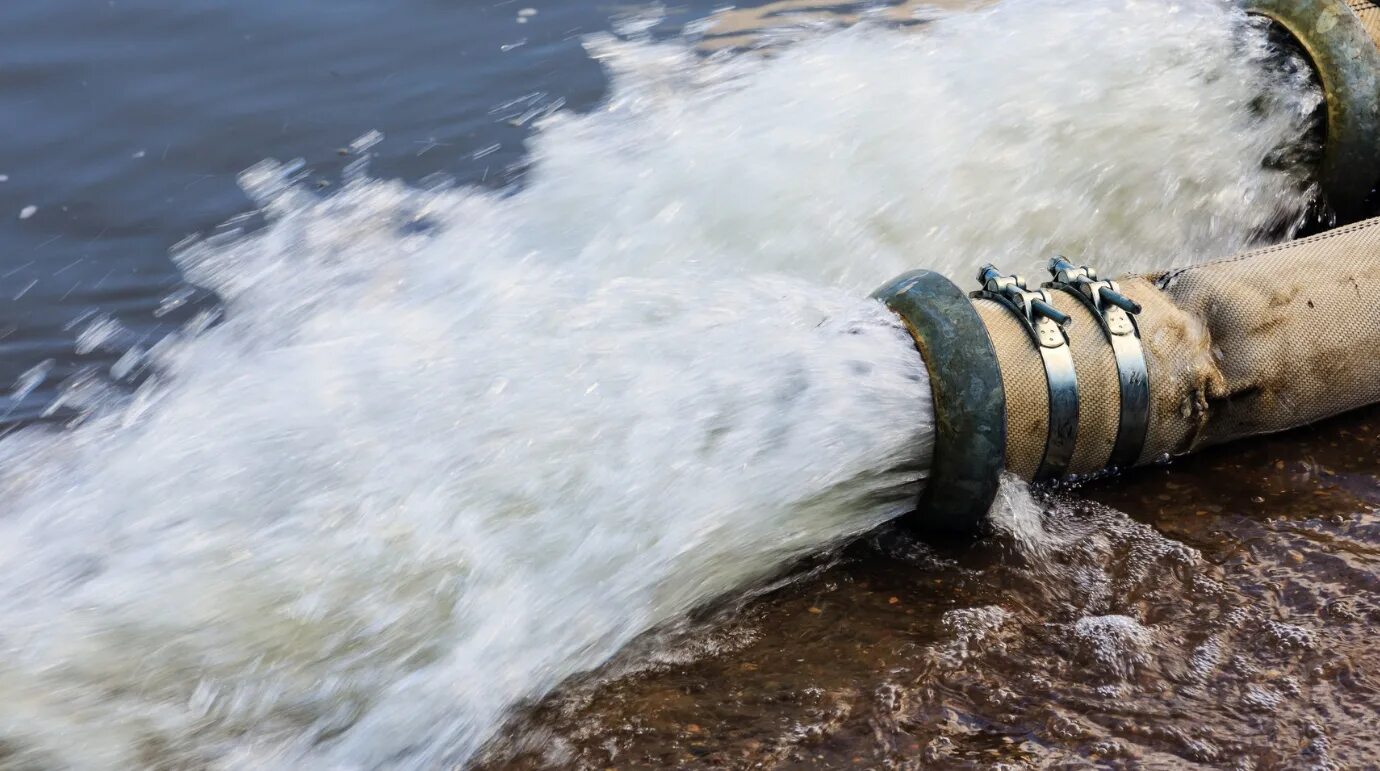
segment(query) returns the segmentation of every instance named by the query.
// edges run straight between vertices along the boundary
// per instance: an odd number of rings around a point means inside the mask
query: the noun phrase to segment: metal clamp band
[[[972,293],[972,297],[994,301],[1011,310],[1029,334],[1042,358],[1048,387],[1049,416],[1048,431],[1043,456],[1035,475],[1036,482],[1058,479],[1066,473],[1075,450],[1079,423],[1079,394],[1075,367],[1065,327],[1072,319],[1053,307],[1048,290],[1030,290],[1021,276],[1002,274],[990,263],[981,269],[978,278],[984,288]]]
[[[1098,280],[1096,272],[1085,266],[1075,266],[1062,257],[1054,257],[1048,267],[1053,278],[1045,287],[1067,292],[1077,298],[1097,319],[1114,352],[1120,383],[1120,411],[1118,432],[1109,460],[1109,467],[1124,468],[1135,465],[1144,446],[1149,424],[1149,383],[1147,362],[1135,317],[1142,309],[1139,304],[1122,294],[1118,285],[1110,280]]]

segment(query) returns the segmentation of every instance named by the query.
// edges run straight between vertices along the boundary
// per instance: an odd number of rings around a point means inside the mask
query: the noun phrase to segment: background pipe
[[[1280,29],[1309,62],[1325,96],[1323,153],[1317,178],[1324,201],[1341,223],[1353,222],[1373,212],[1373,191],[1380,178],[1380,4],[1373,0],[1245,0],[1244,6],[1249,13],[1267,18]]]

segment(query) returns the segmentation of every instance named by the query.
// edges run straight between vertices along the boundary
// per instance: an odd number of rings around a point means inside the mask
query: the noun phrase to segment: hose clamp
[[[1052,306],[1052,299],[1047,289],[1029,290],[1022,276],[1004,275],[989,263],[981,269],[977,277],[983,288],[972,293],[972,297],[996,302],[1011,311],[1021,323],[1033,341],[1043,361],[1048,389],[1049,416],[1047,436],[1043,456],[1035,475],[1035,482],[1049,481],[1064,476],[1072,459],[1076,445],[1079,420],[1079,394],[1075,367],[1066,330],[1071,318]]]
[[[1122,293],[1117,283],[1107,280],[1098,280],[1096,272],[1087,266],[1076,266],[1062,257],[1054,257],[1047,266],[1053,278],[1045,287],[1066,292],[1077,298],[1096,318],[1114,352],[1120,383],[1120,411],[1118,432],[1109,460],[1111,468],[1125,468],[1135,465],[1143,449],[1149,425],[1149,384],[1147,360],[1135,317],[1143,310],[1140,305]]]

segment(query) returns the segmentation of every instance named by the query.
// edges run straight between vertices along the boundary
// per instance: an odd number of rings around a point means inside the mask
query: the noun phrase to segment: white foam
[[[1086,616],[1077,620],[1073,630],[1075,640],[1081,645],[1087,655],[1106,672],[1127,679],[1136,669],[1149,661],[1149,652],[1153,642],[1153,632],[1134,618],[1122,615]]]

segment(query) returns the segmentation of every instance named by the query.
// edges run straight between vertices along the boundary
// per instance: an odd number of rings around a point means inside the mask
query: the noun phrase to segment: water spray
[[[243,176],[266,225],[178,250],[187,278],[221,297],[220,322],[129,356],[149,377],[134,397],[63,391],[84,414],[70,430],[23,432],[0,443],[2,636],[24,650],[0,660],[0,744],[15,763],[64,767],[432,768],[470,763],[513,713],[657,629],[908,511],[932,467],[925,519],[961,531],[978,523],[1003,468],[1057,479],[1140,463],[1251,430],[1272,430],[1368,400],[1377,381],[1355,355],[1375,332],[1349,313],[1377,281],[1327,259],[1261,259],[1103,285],[1103,277],[1160,264],[1177,254],[1238,252],[1259,232],[1295,226],[1308,200],[1298,173],[1262,162],[1278,147],[1303,146],[1317,95],[1298,70],[1274,79],[1265,39],[1217,0],[1174,4],[1041,0],[937,20],[924,35],[864,27],[802,41],[766,57],[671,57],[663,43],[604,41],[612,79],[605,109],[555,116],[536,134],[528,183],[513,191],[426,189],[362,178],[320,197],[274,163]],[[1090,244],[1098,255],[1071,253],[1044,287],[988,270],[976,300],[937,274],[918,274],[883,295],[914,331],[908,336],[880,304],[859,298],[855,278],[903,271],[913,253],[948,271],[973,252],[1042,255],[1057,243]],[[1047,367],[1062,361],[1077,390],[1077,416],[1051,446]],[[1303,389],[1295,351],[1315,351],[1352,369]],[[1214,304],[1236,294],[1253,325],[1240,325]],[[1274,293],[1285,299],[1275,329],[1245,336],[1271,312]],[[939,424],[928,419],[930,386],[912,340],[934,377]],[[1135,352],[1144,358],[1143,407],[1135,407]],[[1023,317],[1057,349],[1046,361]],[[1269,425],[1237,426],[1258,405]]]

